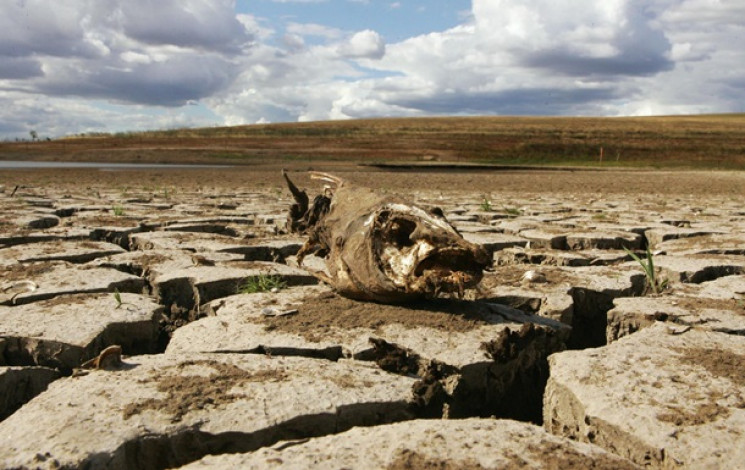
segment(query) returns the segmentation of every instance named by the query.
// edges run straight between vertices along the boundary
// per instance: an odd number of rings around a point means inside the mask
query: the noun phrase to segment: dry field
[[[661,203],[673,202],[670,198],[677,195],[690,196],[726,196],[737,200],[745,195],[745,172],[700,170],[656,170],[626,169],[594,170],[590,169],[568,170],[537,169],[533,170],[437,170],[427,169],[392,171],[331,162],[315,164],[285,162],[281,164],[265,164],[224,168],[194,169],[121,170],[107,171],[88,169],[0,170],[0,183],[10,191],[16,186],[59,191],[89,188],[91,192],[102,189],[118,191],[125,196],[129,192],[144,192],[157,193],[165,191],[175,194],[185,191],[198,191],[239,192],[243,190],[262,189],[284,190],[284,183],[281,177],[281,168],[298,173],[299,182],[307,188],[311,184],[305,173],[311,169],[334,173],[356,184],[404,195],[421,190],[468,194],[476,201],[485,196],[498,199],[506,194],[554,194],[558,196],[576,194],[594,194],[601,197],[610,194],[636,195],[647,200],[657,200]]]
[[[742,169],[745,165],[745,114],[632,118],[569,118],[497,117],[382,119],[261,125],[148,132],[74,136],[48,141],[42,137],[39,142],[0,142],[0,159],[49,159],[98,161],[224,163],[242,165],[253,165],[260,162],[302,162],[317,164],[322,161],[351,162],[390,162],[428,160],[506,164],[536,164],[623,167],[631,166]]]
[[[738,468],[745,459],[745,226],[742,115],[677,118],[617,119],[517,119],[497,118],[398,120],[261,126],[0,144],[0,159],[231,163],[221,168],[128,170],[88,169],[0,170],[0,468],[222,469],[227,468],[352,468],[659,469]],[[481,244],[493,260],[480,285],[461,298],[442,297],[397,306],[343,299],[311,272],[325,269],[324,260],[311,255],[298,267],[296,254],[306,239],[287,232],[285,222],[292,199],[281,178],[282,167],[312,196],[324,189],[308,177],[307,170],[331,171],[349,182],[404,196],[423,206],[438,206],[468,242]],[[573,165],[560,168],[457,168],[438,165],[488,162]],[[373,162],[426,164],[415,169],[363,166]],[[651,278],[630,253],[656,264]]]

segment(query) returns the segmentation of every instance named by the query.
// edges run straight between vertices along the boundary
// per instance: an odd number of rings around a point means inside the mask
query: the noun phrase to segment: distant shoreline
[[[208,168],[215,169],[232,167],[235,165],[213,164],[194,164],[172,163],[120,163],[98,162],[51,161],[13,160],[0,160],[0,170],[13,169],[100,169],[104,170],[109,169],[135,170],[140,169],[144,170],[161,169],[203,169]]]

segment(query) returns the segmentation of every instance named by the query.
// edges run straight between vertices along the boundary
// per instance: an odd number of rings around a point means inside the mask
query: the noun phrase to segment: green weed
[[[112,209],[114,215],[118,217],[126,215],[125,214],[124,207],[120,205],[114,205]]]
[[[266,292],[276,289],[283,289],[288,285],[279,275],[270,275],[262,274],[257,276],[247,278],[242,285],[239,286],[238,293],[247,294]]]
[[[480,205],[481,210],[487,212],[493,211],[493,207],[491,201],[485,196],[483,196],[483,199]]]
[[[515,217],[522,215],[522,211],[520,209],[509,207],[504,207],[503,210],[507,215]]]
[[[644,260],[628,249],[623,247],[627,254],[640,264],[645,274],[648,286],[654,294],[658,294],[667,288],[668,280],[658,278],[656,268],[655,268],[653,256],[651,250],[647,247],[646,254],[646,260]]]

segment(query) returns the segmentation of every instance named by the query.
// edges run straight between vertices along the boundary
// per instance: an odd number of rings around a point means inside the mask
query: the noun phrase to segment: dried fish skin
[[[455,293],[462,297],[465,289],[476,286],[482,278],[483,270],[491,264],[491,260],[482,246],[466,241],[446,219],[439,209],[428,210],[394,196],[382,195],[366,188],[351,187],[333,175],[319,174],[315,178],[336,184],[336,188],[326,190],[310,204],[306,192],[297,190],[285,174],[296,201],[291,210],[288,226],[293,232],[308,235],[308,240],[298,254],[299,264],[307,253],[313,253],[325,257],[329,276],[324,279],[340,294],[350,298],[388,303],[399,303],[446,293]]]

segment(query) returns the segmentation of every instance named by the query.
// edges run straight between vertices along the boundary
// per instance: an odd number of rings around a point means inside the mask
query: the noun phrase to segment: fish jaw
[[[462,297],[464,290],[475,286],[481,281],[484,269],[490,265],[491,261],[482,246],[468,242],[442,217],[418,207],[401,204],[388,204],[376,211],[371,223],[373,257],[382,273],[398,288],[402,289],[407,293],[435,296],[441,293],[456,293]]]

